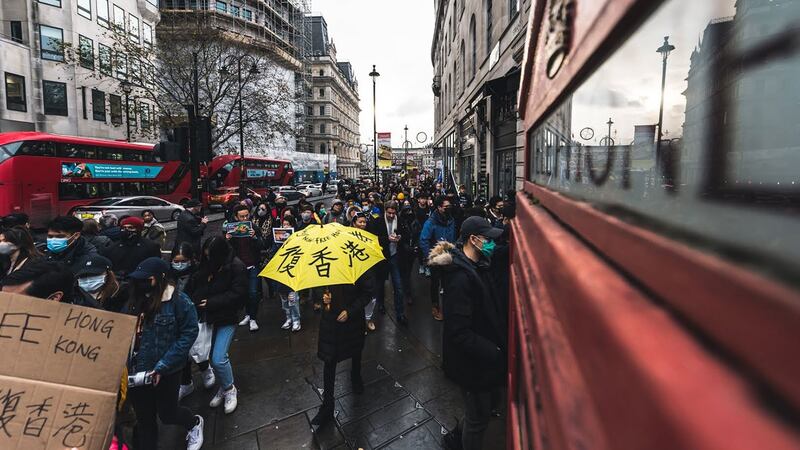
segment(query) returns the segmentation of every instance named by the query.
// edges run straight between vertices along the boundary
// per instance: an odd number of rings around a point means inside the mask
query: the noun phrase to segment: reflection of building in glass
[[[692,54],[687,79],[686,104],[680,179],[686,184],[696,184],[704,175],[705,158],[709,150],[707,146],[718,140],[713,138],[724,132],[728,146],[726,159],[715,164],[726,164],[725,183],[756,183],[773,184],[783,181],[791,182],[798,178],[796,171],[800,158],[798,143],[800,128],[786,125],[786,120],[800,115],[800,103],[793,85],[800,76],[800,60],[793,54],[768,56],[763,60],[749,64],[750,56],[764,57],[764,52],[758,49],[792,29],[800,16],[800,1],[738,0],[736,16],[712,20],[705,28],[701,42]],[[719,95],[723,95],[729,106],[714,113],[714,102],[720,101]]]

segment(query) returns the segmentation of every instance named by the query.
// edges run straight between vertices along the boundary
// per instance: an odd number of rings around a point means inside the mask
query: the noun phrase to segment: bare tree
[[[106,34],[111,45],[112,61],[105,62],[100,54],[100,65],[112,64],[110,73],[120,81],[107,89],[122,94],[124,84],[129,86],[131,97],[147,100],[155,105],[162,124],[167,127],[173,127],[187,122],[186,105],[194,104],[195,85],[193,71],[196,60],[197,72],[198,115],[212,117],[212,147],[220,153],[238,147],[239,115],[238,101],[241,96],[242,108],[241,122],[247,148],[264,148],[277,137],[291,137],[295,134],[294,109],[295,100],[293,72],[278,65],[266,55],[220,31],[200,26],[183,26],[159,37],[155,43],[140,42],[122,29],[113,26]],[[81,49],[66,47],[67,62],[80,65]],[[100,79],[108,79],[109,71],[97,70],[88,76]],[[237,67],[241,65],[241,85]]]

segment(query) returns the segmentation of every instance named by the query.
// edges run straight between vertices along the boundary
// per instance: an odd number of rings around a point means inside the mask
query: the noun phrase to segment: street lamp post
[[[408,127],[407,124],[404,128],[404,161],[403,170],[405,171],[409,170],[407,168],[408,148],[410,143],[408,140]]]
[[[661,92],[658,125],[657,124],[658,129],[656,145],[656,158],[658,158],[660,154],[660,144],[662,137],[664,100],[665,92],[665,85],[667,61],[669,54],[676,48],[668,42],[669,36],[665,36],[664,39],[663,45],[656,50],[662,55],[662,75]]]
[[[377,142],[376,109],[376,80],[380,75],[376,69],[376,65],[373,65],[373,71],[368,75],[372,78],[373,84],[373,183],[377,186],[378,182],[377,161]]]
[[[238,93],[237,91],[238,103],[238,119],[240,155],[240,187],[239,185],[240,198],[245,198],[247,193],[246,186],[246,176],[247,178],[245,162],[243,123],[242,91],[243,89],[242,72],[242,61],[246,59],[250,60],[251,65],[249,72],[252,76],[260,72],[257,66],[255,58],[249,55],[245,55],[236,59]],[[220,73],[224,75],[228,75],[227,64],[220,69]],[[234,57],[232,54],[226,61]]]
[[[610,117],[607,123],[606,123],[608,126],[607,143],[609,147],[612,146],[611,133],[611,128],[614,123]]]
[[[130,119],[130,103],[129,96],[132,91],[132,87],[130,83],[126,81],[121,81],[121,87],[125,96],[125,104],[126,126],[126,141],[130,142],[131,138]]]

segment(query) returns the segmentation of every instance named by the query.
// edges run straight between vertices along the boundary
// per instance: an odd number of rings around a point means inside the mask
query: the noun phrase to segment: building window
[[[97,20],[100,25],[106,28],[110,27],[109,26],[109,7],[108,0],[97,0]]]
[[[319,75],[321,76],[325,76],[323,75],[325,74],[323,69],[320,69],[319,71]]]
[[[109,99],[110,119],[112,124],[117,125],[122,125],[122,100],[120,96],[116,95],[110,94]]]
[[[151,122],[150,105],[142,102],[140,105],[140,109],[141,125],[143,130],[149,130],[152,126]]]
[[[325,95],[325,89],[320,87],[319,92],[320,97],[324,97]]]
[[[239,17],[240,13],[240,9],[238,6],[232,5],[231,6],[230,11],[231,15],[236,16],[234,17]]]
[[[493,0],[485,0],[485,8],[486,12],[485,17],[486,48],[486,55],[488,56],[491,51],[492,43],[492,35],[493,21],[492,12]]]
[[[112,52],[111,48],[107,46],[102,44],[98,44],[98,49],[99,69],[101,73],[108,76],[112,76]]]
[[[223,13],[227,12],[227,3],[220,1],[216,1],[216,10],[219,12],[223,12]]]
[[[77,11],[79,15],[88,19],[91,20],[92,8],[91,4],[91,0],[77,0]]]
[[[43,59],[58,61],[64,61],[63,44],[63,29],[51,27],[43,25],[40,25],[40,35],[41,57]]]
[[[25,112],[27,111],[25,87],[25,81],[24,77],[6,72],[5,75],[6,103],[7,109],[10,110]]]
[[[250,21],[254,20],[253,19],[252,11],[248,9],[244,9],[243,12],[243,16],[246,20]]]
[[[68,116],[67,91],[65,83],[50,81],[43,81],[43,94],[44,112],[49,115]]]
[[[466,76],[466,71],[465,48],[465,44],[462,39],[460,49],[460,61],[459,61],[461,72],[461,92],[463,93],[465,89],[467,83]]]
[[[116,78],[123,80],[127,79],[127,56],[117,53],[115,57]]]
[[[326,151],[325,144],[320,144],[320,154],[322,154],[326,153]]]
[[[509,0],[509,15],[512,19],[519,11],[520,5],[520,0]]]
[[[140,59],[133,57],[129,58],[130,70],[130,79],[133,84],[140,85],[142,84],[141,69]]]
[[[94,64],[93,41],[85,36],[79,35],[79,62],[80,66],[90,70],[94,70]]]
[[[114,19],[113,17],[115,27],[120,31],[123,32],[126,30],[125,17],[125,12],[122,8],[115,4],[114,7]]]
[[[92,93],[92,111],[93,119],[97,121],[106,122],[105,96],[105,92],[101,91],[93,88]]]
[[[131,128],[137,128],[137,114],[135,101],[132,99],[128,99],[127,102],[126,112],[127,118],[127,123],[129,123]]]
[[[326,125],[324,124],[320,124],[319,130],[320,128],[320,134],[325,134],[326,132]]]
[[[476,75],[477,67],[477,47],[476,26],[475,17],[476,16],[472,15],[470,21],[470,27],[469,34],[470,32],[471,52],[471,73],[473,79]]]
[[[22,25],[22,21],[10,21],[11,39],[15,42],[20,43],[24,42],[23,36]]]
[[[153,43],[153,30],[152,26],[148,24],[143,22],[142,25],[143,29],[142,30],[142,38],[144,45],[148,47],[152,47]]]
[[[61,0],[39,0],[39,3],[41,3],[52,6],[59,7],[60,9],[61,5]]]
[[[140,42],[140,23],[138,17],[137,17],[129,13],[129,37],[131,41],[137,44]]]
[[[319,115],[324,116],[325,114],[325,105],[321,105],[319,108]]]

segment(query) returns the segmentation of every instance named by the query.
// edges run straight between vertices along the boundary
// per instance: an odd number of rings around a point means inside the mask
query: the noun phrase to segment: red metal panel
[[[800,444],[800,437],[764,409],[748,380],[709,350],[666,309],[643,293],[540,207],[533,206],[529,197],[520,192],[513,236],[515,250],[512,262],[512,311],[524,320],[517,320],[514,339],[530,338],[530,346],[521,346],[520,353],[533,348],[533,366],[525,374],[526,380],[512,378],[511,393],[526,383],[526,388],[540,394],[541,409],[529,402],[527,410],[535,413],[536,425],[527,424],[540,432],[537,448],[638,450],[643,449],[796,449]],[[516,364],[531,364],[524,353],[516,356]]]

